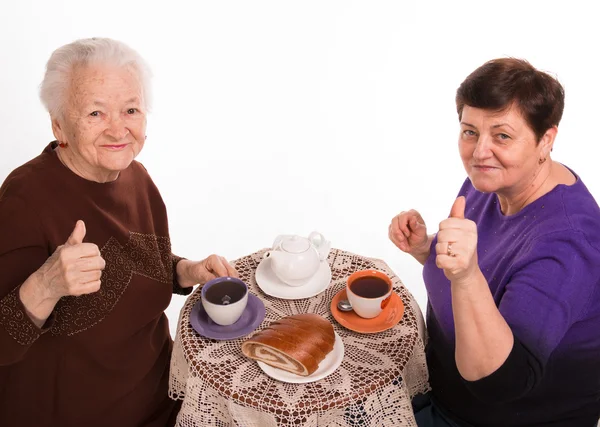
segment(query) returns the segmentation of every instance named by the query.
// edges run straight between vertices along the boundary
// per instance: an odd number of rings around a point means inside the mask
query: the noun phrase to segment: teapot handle
[[[325,261],[331,249],[331,242],[327,241],[321,233],[313,231],[308,238],[314,246],[319,254],[320,261]]]

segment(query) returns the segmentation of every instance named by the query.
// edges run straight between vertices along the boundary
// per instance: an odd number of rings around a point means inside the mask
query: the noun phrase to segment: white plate
[[[258,266],[255,273],[256,282],[263,292],[271,296],[283,299],[300,299],[312,297],[322,292],[327,289],[331,281],[332,275],[331,270],[327,261],[322,261],[316,273],[310,278],[306,284],[296,287],[290,286],[281,281],[275,274],[271,267],[272,258],[266,258],[261,261]]]
[[[258,366],[269,376],[274,379],[284,382],[291,383],[307,383],[319,380],[331,374],[341,365],[344,355],[344,345],[340,336],[335,331],[335,340],[333,350],[321,361],[317,370],[312,374],[308,376],[302,376],[270,366],[261,361],[257,361]]]

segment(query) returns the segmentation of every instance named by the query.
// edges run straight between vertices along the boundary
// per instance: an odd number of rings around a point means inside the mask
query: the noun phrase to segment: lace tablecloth
[[[219,341],[203,338],[192,329],[189,320],[191,309],[200,298],[199,288],[189,296],[180,314],[171,364],[170,398],[184,400],[176,424],[181,427],[204,426],[232,427],[321,426],[355,427],[416,426],[411,405],[411,398],[416,394],[429,390],[423,340],[425,333],[423,319],[417,304],[400,280],[383,261],[364,257],[333,248],[328,259],[333,274],[329,288],[317,296],[300,300],[283,300],[268,296],[257,286],[254,274],[265,250],[236,260],[234,264],[242,279],[248,284],[250,292],[262,299],[266,307],[266,316],[259,329],[282,317],[300,313],[317,313],[328,319],[344,342],[345,352],[342,364],[334,373],[316,382],[304,384],[291,384],[277,381],[264,374],[255,361],[245,358],[241,351],[241,343],[249,337],[226,341]],[[347,277],[354,272],[362,269],[377,269],[388,274],[405,305],[405,312],[399,324],[390,330],[374,334],[358,334],[339,325],[330,312],[330,301],[345,286]]]

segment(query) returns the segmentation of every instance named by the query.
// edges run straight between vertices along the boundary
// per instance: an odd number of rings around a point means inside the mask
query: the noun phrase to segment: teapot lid
[[[304,252],[310,248],[310,243],[308,239],[297,236],[292,236],[289,238],[284,240],[281,245],[282,249],[287,252],[294,253],[300,253]]]

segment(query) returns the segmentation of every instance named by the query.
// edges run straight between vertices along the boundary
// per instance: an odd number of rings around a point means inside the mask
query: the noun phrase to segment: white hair
[[[40,86],[40,98],[51,117],[62,117],[65,111],[66,98],[71,81],[73,69],[77,66],[86,66],[92,64],[112,65],[122,67],[130,67],[137,75],[142,87],[142,103],[148,111],[151,103],[151,89],[150,85],[151,71],[144,59],[134,50],[122,42],[106,38],[89,38],[77,40],[61,47],[54,51],[47,63],[44,78]]]

